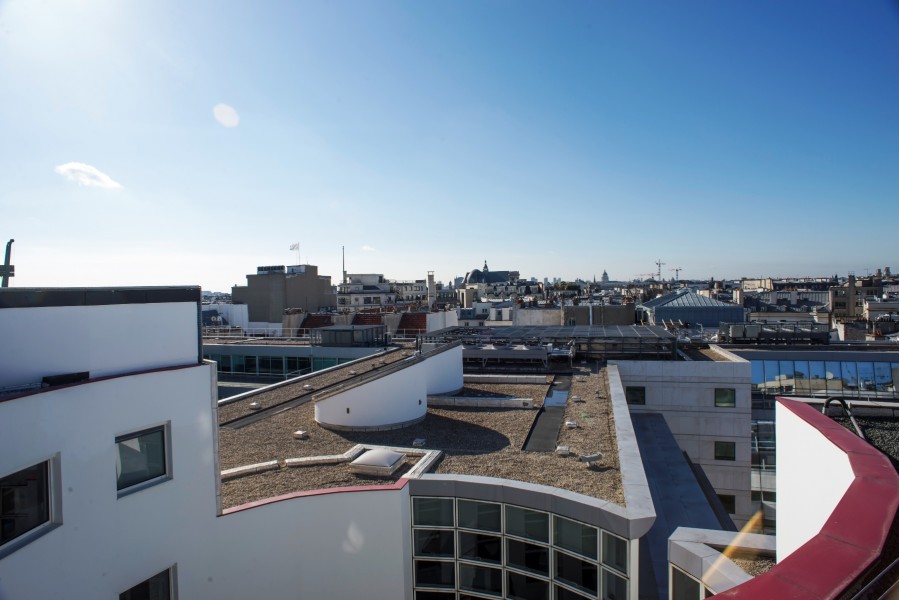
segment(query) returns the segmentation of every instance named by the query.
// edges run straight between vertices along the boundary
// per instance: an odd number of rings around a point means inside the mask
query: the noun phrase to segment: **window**
[[[715,407],[728,407],[732,408],[735,407],[735,389],[731,388],[715,388]]]
[[[58,497],[54,496],[53,481],[59,479],[55,469],[59,459],[54,458],[10,474],[0,478],[0,559],[51,530],[53,525],[61,522]]]
[[[169,600],[174,598],[174,594],[173,587],[175,578],[174,575],[175,567],[172,567],[144,581],[124,592],[119,595],[120,600]]]
[[[625,388],[627,404],[644,405],[646,404],[645,391],[645,387],[635,387],[629,386]]]
[[[714,444],[715,460],[722,460],[735,461],[735,442],[719,441],[715,441]]]
[[[718,498],[728,514],[735,514],[736,511],[735,506],[735,495],[729,494],[717,494]]]
[[[116,465],[117,487],[120,497],[156,484],[171,479],[170,449],[168,448],[169,432],[169,424],[164,425],[116,437]]]

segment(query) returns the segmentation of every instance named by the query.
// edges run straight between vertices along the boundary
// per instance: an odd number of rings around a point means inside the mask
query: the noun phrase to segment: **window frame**
[[[625,394],[626,404],[641,406],[646,405],[646,386],[625,386]],[[632,393],[641,396],[640,400],[632,399]]]
[[[116,475],[116,483],[117,497],[121,498],[168,481],[173,479],[172,443],[171,426],[171,420],[162,423],[120,434],[115,436],[114,442],[116,454],[118,453],[118,443],[130,440],[159,431],[163,433],[164,473],[122,488],[118,488],[118,475]]]
[[[722,388],[716,387],[714,390],[714,406],[717,408],[736,408],[736,388]],[[719,392],[727,392],[730,398],[729,401],[719,398]]]
[[[118,598],[121,600],[123,595],[153,578],[158,576],[164,573],[168,573],[169,600],[177,600],[178,596],[177,575],[177,562],[167,568],[152,575],[119,594]]]
[[[46,500],[48,504],[47,519],[31,529],[0,545],[0,560],[13,553],[62,525],[62,505],[60,453],[57,452],[40,460],[19,466],[3,474],[1,479],[27,469],[46,464],[47,479],[46,490]]]
[[[718,440],[714,440],[714,459],[718,461],[728,461],[732,462],[736,460],[736,441]],[[721,448],[727,447],[733,448],[733,453],[728,455],[722,452],[719,452],[719,444]]]

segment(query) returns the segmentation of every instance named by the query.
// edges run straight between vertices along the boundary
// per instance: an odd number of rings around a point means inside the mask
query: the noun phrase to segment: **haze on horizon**
[[[899,269],[894,231],[899,197],[899,7],[889,0],[710,3],[700,1],[624,3],[405,2],[269,3],[86,0],[82,2],[0,0],[0,244],[14,237],[12,287],[198,284],[209,290],[227,291],[260,265],[298,263],[289,245],[299,242],[301,259],[338,282],[344,245],[347,271],[382,273],[391,279],[422,279],[430,269],[444,283],[483,265],[536,277],[632,279],[655,271],[660,258],[665,279],[679,266],[681,279],[862,274],[887,266]]]

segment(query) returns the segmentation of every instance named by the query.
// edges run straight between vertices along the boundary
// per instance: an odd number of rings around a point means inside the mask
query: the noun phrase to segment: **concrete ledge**
[[[269,471],[276,470],[280,468],[279,462],[276,460],[233,468],[221,471],[221,481],[227,481],[241,477]]]
[[[679,527],[668,539],[668,562],[700,581],[715,593],[721,593],[749,581],[753,577],[744,571],[717,548],[727,548],[729,552],[746,552],[774,558],[776,547],[774,536],[746,533]]]
[[[548,383],[546,375],[501,375],[487,374],[483,375],[477,374],[468,374],[463,376],[464,383],[486,383],[509,384],[535,384],[544,385]]]
[[[418,423],[422,421],[427,417],[427,412],[421,416],[411,420],[398,423],[388,424],[384,424],[369,426],[348,426],[322,422],[316,419],[316,423],[323,428],[335,431],[386,431],[404,428]]]

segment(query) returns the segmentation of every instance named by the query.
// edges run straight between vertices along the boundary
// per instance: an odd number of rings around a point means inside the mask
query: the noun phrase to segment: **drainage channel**
[[[556,449],[559,433],[564,419],[565,409],[569,395],[572,378],[567,376],[556,376],[554,382],[546,396],[543,406],[537,416],[524,446],[524,451],[543,452],[552,452]]]

